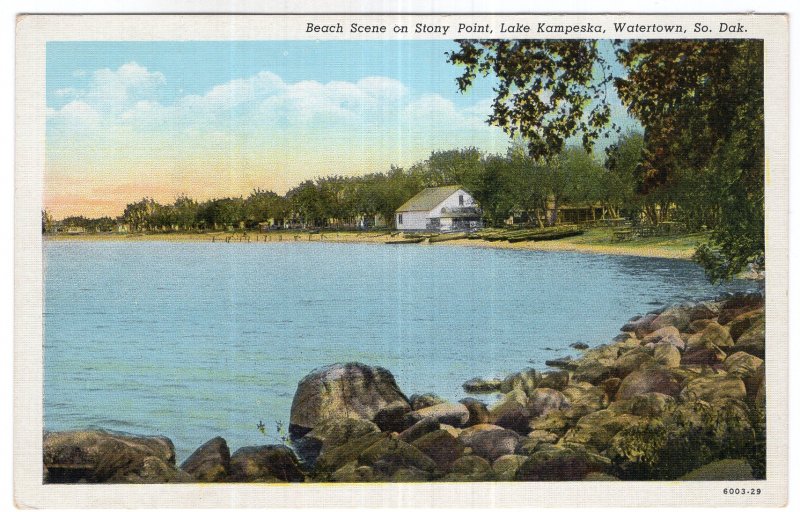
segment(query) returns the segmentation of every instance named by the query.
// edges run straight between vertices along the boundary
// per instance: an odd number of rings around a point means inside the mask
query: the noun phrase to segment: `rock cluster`
[[[431,394],[404,396],[389,371],[357,363],[335,364],[314,371],[299,382],[290,418],[291,449],[282,445],[243,447],[231,455],[224,438],[213,438],[177,467],[173,447],[169,439],[129,436],[99,431],[47,433],[44,440],[45,482],[291,482],[318,481],[341,482],[646,480],[764,478],[765,462],[765,322],[763,297],[759,294],[739,294],[705,302],[675,305],[632,318],[611,343],[583,350],[581,357],[552,361],[560,369],[541,372],[529,368],[501,379],[472,379],[463,386],[468,393],[496,393],[491,406],[471,396],[454,404]]]

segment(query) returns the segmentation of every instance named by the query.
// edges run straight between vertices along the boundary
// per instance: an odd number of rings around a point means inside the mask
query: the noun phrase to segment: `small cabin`
[[[397,230],[404,231],[432,231],[441,232],[468,231],[482,228],[482,212],[473,197],[458,185],[440,187],[432,187],[424,189],[398,208],[395,213],[395,225]]]

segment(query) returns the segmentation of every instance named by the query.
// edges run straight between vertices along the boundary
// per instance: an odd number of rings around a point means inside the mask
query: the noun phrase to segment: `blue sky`
[[[201,200],[213,197],[245,195],[257,187],[282,193],[303,180],[331,174],[354,175],[387,170],[391,165],[410,166],[437,150],[474,146],[488,153],[504,153],[510,140],[500,129],[486,125],[493,95],[491,78],[480,79],[467,93],[459,94],[455,80],[462,70],[446,62],[446,52],[456,48],[454,41],[325,41],[177,42],[48,42],[47,47],[47,121],[45,204],[57,217],[74,214],[118,215],[126,204],[147,195],[169,203],[182,192]],[[631,126],[619,104],[615,118]]]

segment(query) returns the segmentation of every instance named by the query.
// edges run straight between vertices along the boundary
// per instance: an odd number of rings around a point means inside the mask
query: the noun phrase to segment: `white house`
[[[398,208],[395,213],[395,224],[397,229],[403,231],[465,231],[482,227],[482,213],[473,197],[457,185],[442,187],[426,188]]]

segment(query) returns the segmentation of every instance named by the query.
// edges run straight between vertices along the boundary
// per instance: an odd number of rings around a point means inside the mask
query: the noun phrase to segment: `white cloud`
[[[146,68],[134,62],[130,62],[121,66],[115,71],[107,68],[95,71],[92,76],[92,82],[86,94],[87,100],[100,110],[118,114],[139,100],[155,98],[160,87],[166,83],[166,77],[160,72],[151,72]]]

